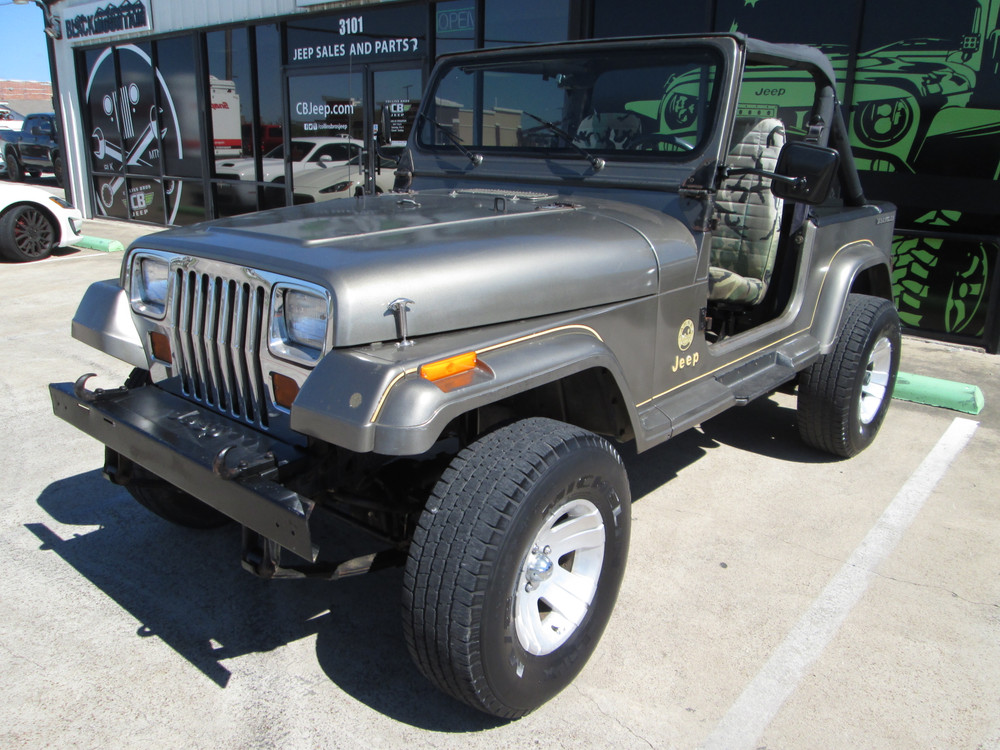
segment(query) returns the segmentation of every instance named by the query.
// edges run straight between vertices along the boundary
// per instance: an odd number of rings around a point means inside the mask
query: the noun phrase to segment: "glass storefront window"
[[[164,189],[168,215],[171,219],[170,223],[174,225],[188,225],[204,221],[207,217],[203,183],[199,180],[165,180]]]
[[[208,57],[208,81],[211,116],[213,168],[217,160],[243,157],[253,159],[254,155],[252,133],[253,111],[253,92],[248,28],[240,28],[208,33],[205,38]]]
[[[684,2],[667,2],[651,3],[647,0],[594,0],[594,37],[605,38],[622,36],[670,34],[703,32],[710,28],[713,2],[709,0],[688,0]]]
[[[129,213],[132,220],[161,224],[166,223],[165,205],[161,180],[156,179],[142,178],[128,178],[126,184]]]
[[[536,0],[486,0],[484,15],[485,47],[495,47],[540,42],[551,42],[570,39],[570,0],[548,0],[543,3]]]
[[[163,159],[165,174],[184,177],[200,177],[202,173],[202,144],[200,132],[200,108],[198,102],[195,68],[195,43],[192,37],[172,38],[156,42],[157,66],[164,94],[161,98],[161,133],[163,140]]]
[[[288,82],[290,117],[290,134],[292,138],[352,138],[360,142],[364,134],[363,78],[361,73],[335,73],[290,77]],[[293,154],[297,150],[293,139]]]
[[[90,134],[95,208],[99,215],[158,223],[172,223],[174,216],[166,210],[162,178],[165,173],[199,176],[201,171],[197,92],[193,84],[193,43],[188,37],[156,43],[124,44],[87,51],[83,56],[86,69],[83,96],[86,127]],[[156,65],[156,55],[163,55],[165,66]]]
[[[114,49],[110,47],[88,50],[83,56],[86,73],[81,99],[82,107],[85,113],[90,141],[89,150],[92,171],[96,174],[117,172],[121,165],[121,151],[116,123],[112,118],[114,111],[112,94],[117,88],[117,78],[113,59]],[[110,150],[108,138],[115,138]]]
[[[280,34],[276,24],[255,27],[257,75],[258,88],[256,93],[260,116],[258,132],[260,154],[267,153],[283,141],[282,126],[283,121],[282,102]]]
[[[373,75],[375,107],[388,106],[390,115],[391,139],[395,145],[404,145],[412,128],[416,113],[421,100],[422,90],[422,72],[418,69],[376,71]]]
[[[128,173],[149,175],[160,174],[160,140],[158,132],[160,118],[154,88],[154,75],[150,44],[122,45],[117,48],[117,54],[120,79],[118,88],[111,95],[114,112],[111,116],[117,121],[123,157],[122,165]]]
[[[476,15],[476,0],[453,0],[455,1],[438,3],[434,9],[435,34],[436,38],[436,55],[439,55],[470,50],[475,47]]]

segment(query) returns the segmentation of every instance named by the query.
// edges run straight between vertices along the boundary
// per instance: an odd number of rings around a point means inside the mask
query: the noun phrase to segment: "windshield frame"
[[[625,46],[618,40],[507,48],[473,56],[458,54],[439,59],[411,135],[411,144],[422,152],[456,157],[463,148],[482,155],[487,162],[511,158],[589,162],[688,162],[705,153],[724,118],[731,63],[717,39],[701,37],[631,40]],[[660,73],[672,65],[679,70],[682,65],[711,71],[701,84],[712,90],[706,102],[699,99],[699,116],[705,119],[697,127],[697,141],[680,146],[662,145],[640,148],[618,142],[608,148],[607,141],[585,141],[579,128],[586,116],[583,108],[594,104],[602,76],[609,78],[658,68]],[[536,70],[533,82],[553,81],[564,97],[560,114],[552,121],[526,107],[485,107],[484,77],[501,73],[512,76]],[[647,82],[642,100],[625,101],[615,123],[621,123],[625,114],[633,131],[629,139],[642,135],[663,135],[663,123],[653,121],[663,114],[668,80],[662,80],[657,87]],[[447,85],[460,76],[459,71],[471,74],[472,102],[458,101],[446,102],[441,92],[448,93]],[[501,132],[498,111],[507,115],[507,138],[517,142],[484,143],[485,122],[493,115]],[[585,69],[591,71],[597,84],[575,86],[569,75],[555,73],[558,68],[575,71],[582,81]],[[449,123],[438,123],[436,116],[450,103],[459,116],[449,116]],[[577,118],[570,129],[563,127],[575,95],[582,103],[569,119]],[[458,135],[459,118],[473,119]],[[524,134],[529,134],[544,146],[525,143]],[[440,131],[443,124],[452,124],[451,136]],[[574,136],[575,143],[564,142],[566,129]],[[636,122],[642,123],[638,133],[633,129]]]

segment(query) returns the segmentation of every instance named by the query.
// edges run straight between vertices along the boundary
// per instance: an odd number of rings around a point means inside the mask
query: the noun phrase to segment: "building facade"
[[[996,353],[1000,344],[1000,97],[1000,0],[955,0],[946,6],[931,0],[656,0],[382,0],[323,2],[312,0],[49,0],[58,100],[65,136],[69,192],[84,214],[172,226],[343,194],[355,172],[373,163],[341,166],[357,154],[387,107],[394,141],[405,141],[425,80],[437,55],[474,48],[582,38],[734,30],[771,41],[808,43],[824,48],[838,72],[853,144],[867,194],[900,206],[894,278],[896,302],[905,325],[928,336],[983,346]]]

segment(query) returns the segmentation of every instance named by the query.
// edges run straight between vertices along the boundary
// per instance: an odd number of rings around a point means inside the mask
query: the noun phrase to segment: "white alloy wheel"
[[[862,424],[869,425],[875,417],[885,399],[892,374],[892,343],[888,337],[882,337],[877,341],[870,354],[865,373],[860,395],[859,410],[859,417]]]
[[[560,506],[549,515],[535,536],[521,567],[515,590],[515,628],[521,647],[530,654],[542,656],[553,652],[567,641],[583,621],[594,598],[604,561],[605,531],[601,513],[595,505],[586,499],[574,499]]]

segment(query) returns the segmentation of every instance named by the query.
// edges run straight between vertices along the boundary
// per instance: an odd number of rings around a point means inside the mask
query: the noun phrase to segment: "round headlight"
[[[162,259],[150,256],[140,255],[133,262],[131,280],[130,298],[133,309],[140,314],[157,318],[161,318],[165,315],[169,275],[169,268],[167,262]]]

